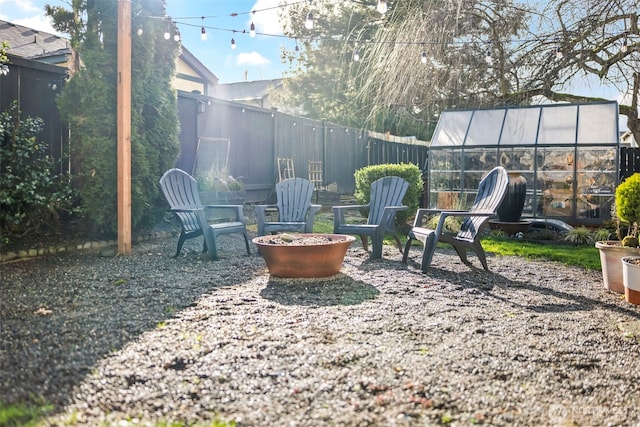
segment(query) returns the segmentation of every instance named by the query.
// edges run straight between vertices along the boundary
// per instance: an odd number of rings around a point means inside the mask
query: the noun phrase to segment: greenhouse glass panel
[[[616,160],[616,150],[613,148],[602,148],[578,152],[577,163],[577,191],[578,209],[577,216],[580,218],[610,218],[611,209],[615,196],[615,188],[618,175],[618,170]]]
[[[565,145],[570,144],[574,144],[576,140],[576,129],[578,108],[575,104],[568,106],[552,106],[542,109],[539,131],[538,136],[537,144],[541,145],[554,144],[560,144]]]
[[[617,128],[606,126],[602,126],[602,122],[616,122],[618,115],[618,109],[616,104],[596,104],[594,105],[581,105],[579,109],[578,122],[578,144],[616,144],[618,141]]]
[[[446,112],[441,115],[433,135],[432,137],[431,146],[437,147],[462,146],[464,142],[468,127],[473,111],[469,110],[470,111],[464,111]]]
[[[507,111],[500,141],[500,145],[529,145],[533,146],[536,142],[538,125],[540,118],[540,108],[522,108],[520,109],[508,109]]]
[[[500,134],[505,114],[505,110],[479,110],[474,112],[466,139],[465,138],[464,145],[466,146],[475,145],[473,146],[484,145],[497,145],[500,137]]]
[[[505,167],[510,174],[523,176],[528,183],[522,218],[551,218],[564,220],[572,225],[598,225],[611,218],[610,211],[619,177],[618,104],[612,101],[587,104],[561,104],[498,108],[470,111],[446,111],[442,113],[429,150],[426,175],[428,207],[442,209],[459,209],[469,205],[476,196],[478,183],[487,172],[497,165]]]

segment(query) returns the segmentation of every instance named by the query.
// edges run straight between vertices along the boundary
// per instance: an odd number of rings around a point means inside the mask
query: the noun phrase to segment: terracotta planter
[[[295,241],[290,243],[279,243],[279,236],[261,236],[253,239],[266,263],[270,274],[275,277],[295,278],[327,277],[339,273],[348,248],[356,238],[352,236],[335,234],[294,234]],[[312,241],[304,241],[311,237]]]
[[[623,257],[630,256],[640,256],[640,248],[622,247],[619,241],[599,241],[594,245],[599,249],[604,288],[619,293],[625,292],[622,276],[622,265],[621,261]]]
[[[640,305],[640,256],[634,256],[632,257],[623,257],[621,261],[625,298],[627,302],[637,305]]]

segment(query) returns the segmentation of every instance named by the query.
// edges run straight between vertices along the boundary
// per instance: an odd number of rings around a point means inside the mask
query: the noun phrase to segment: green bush
[[[59,219],[62,212],[72,212],[73,194],[68,178],[64,176],[56,176],[53,172],[53,161],[46,153],[46,146],[37,139],[45,123],[39,118],[22,116],[15,101],[9,108],[0,114],[0,230],[2,237],[1,243],[7,244],[12,235],[24,235],[37,230],[44,226],[54,227],[60,225]]]
[[[97,2],[73,2],[74,13],[59,13],[58,30],[77,24],[64,21],[68,17],[86,15],[86,22],[73,37],[81,54],[83,65],[67,82],[57,100],[58,107],[63,118],[69,123],[72,167],[77,180],[84,221],[90,233],[108,236],[116,234],[118,226],[117,159],[117,56],[117,2],[101,1]],[[178,55],[179,43],[162,39],[165,23],[160,20],[145,20],[143,34],[132,39],[131,67],[134,71],[131,78],[131,225],[134,232],[148,229],[161,219],[166,209],[166,202],[162,196],[158,182],[163,173],[174,165],[179,153],[177,94],[171,84],[175,74],[175,61]],[[135,14],[144,16],[164,14],[164,5],[159,2],[134,1],[132,5]]]
[[[381,164],[379,165],[368,166],[357,170],[354,175],[355,177],[356,191],[354,195],[358,204],[367,204],[369,200],[371,184],[378,179],[387,176],[397,176],[403,178],[409,183],[409,187],[402,202],[409,207],[408,210],[398,213],[396,217],[396,224],[403,225],[413,216],[420,205],[420,198],[423,192],[423,184],[421,176],[421,171],[415,164]]]
[[[640,173],[635,173],[626,179],[617,187],[615,194],[615,206],[617,217],[624,223],[628,225],[628,229],[626,235],[636,238],[634,241],[637,248],[637,238],[639,233],[640,221]]]

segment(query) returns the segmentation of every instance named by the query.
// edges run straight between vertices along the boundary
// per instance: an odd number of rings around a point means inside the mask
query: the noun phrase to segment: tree
[[[620,114],[627,116],[627,126],[634,136],[636,141],[640,141],[640,125],[638,103],[640,92],[640,31],[638,25],[638,9],[636,0],[595,1],[587,0],[552,0],[540,12],[540,16],[550,16],[539,20],[536,36],[521,44],[520,53],[515,60],[519,65],[519,73],[528,83],[520,90],[505,94],[501,99],[506,102],[520,98],[531,99],[538,96],[554,101],[577,102],[597,101],[602,99],[570,91],[577,81],[588,82],[596,80],[598,85],[611,85],[624,96],[620,105]]]
[[[506,91],[512,83],[499,77],[484,58],[490,46],[507,55],[511,48],[506,40],[524,33],[527,13],[525,8],[512,7],[509,1],[486,2],[473,0],[461,0],[457,2],[408,0],[391,3],[387,15],[380,15],[375,9],[375,2],[346,2],[332,8],[322,3],[316,6],[314,15],[319,23],[309,35],[302,28],[304,7],[290,8],[287,19],[286,34],[299,38],[303,47],[292,81],[287,84],[295,95],[288,102],[302,102],[309,116],[401,135],[408,134],[428,139],[437,120],[438,113],[444,109],[490,105],[500,91]],[[294,55],[288,51],[284,57],[293,64]],[[360,61],[353,61],[356,50]]]
[[[638,119],[639,61],[640,41],[636,1],[556,0],[549,2],[522,2],[507,0],[476,1],[403,0],[389,3],[389,10],[385,16],[375,15],[372,2],[349,2],[347,6],[329,11],[320,3],[314,10],[321,29],[306,34],[302,27],[304,6],[290,9],[287,18],[287,34],[298,39],[304,48],[289,84],[295,94],[289,102],[302,102],[310,117],[323,118],[323,108],[334,113],[331,118],[341,124],[366,126],[375,130],[388,130],[399,135],[412,134],[428,140],[440,110],[452,108],[470,108],[511,105],[525,105],[546,101],[588,102],[602,99],[575,92],[576,82],[590,76],[599,80],[598,84],[610,84],[626,95],[620,109],[636,139],[640,141],[640,123]],[[350,53],[359,48],[360,62],[354,63]],[[294,64],[293,52],[286,52],[284,58]],[[351,22],[357,11],[363,11]]]
[[[85,217],[94,231],[113,234],[117,229],[116,105],[117,39],[117,1],[73,0],[71,12],[54,7],[46,9],[53,15],[56,30],[71,32],[72,45],[76,49],[82,65],[66,84],[58,100],[62,115],[70,122],[72,157]],[[156,17],[166,16],[164,2],[157,0],[133,0],[132,13],[137,20],[134,29],[143,28],[143,33],[132,38],[132,112],[131,140],[132,160],[132,225],[134,229],[151,226],[162,212],[163,203],[157,181],[164,171],[173,166],[178,154],[178,121],[176,92],[171,86],[179,45],[172,40],[164,40],[163,35],[168,23]]]

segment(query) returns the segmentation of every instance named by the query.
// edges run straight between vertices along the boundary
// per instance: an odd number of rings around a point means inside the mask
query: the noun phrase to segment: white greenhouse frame
[[[572,224],[597,225],[610,218],[610,211],[619,177],[619,156],[618,103],[608,101],[588,104],[560,104],[469,110],[447,110],[441,114],[429,146],[429,155],[425,165],[427,173],[429,207],[442,209],[463,208],[474,200],[479,181],[486,172],[499,165],[506,167],[509,172],[520,173],[527,179],[527,196],[522,216],[526,218],[556,218]]]

